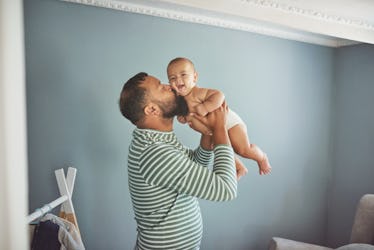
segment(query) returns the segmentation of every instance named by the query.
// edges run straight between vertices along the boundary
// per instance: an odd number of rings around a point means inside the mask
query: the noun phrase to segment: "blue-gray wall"
[[[334,167],[332,179],[330,186],[330,196],[328,214],[328,243],[332,246],[339,246],[349,241],[351,229],[355,213],[357,203],[361,196],[366,193],[374,193],[374,164],[373,160],[374,148],[374,97],[374,45],[361,45],[337,49],[336,56],[336,75],[335,88],[336,90],[334,128],[333,134],[334,140],[333,165]]]
[[[117,102],[123,83],[134,74],[143,70],[166,81],[165,69],[169,60],[178,56],[186,56],[193,60],[200,75],[199,85],[221,89],[225,94],[230,107],[237,111],[247,124],[251,141],[259,145],[267,152],[273,166],[273,173],[268,176],[259,176],[255,162],[244,160],[250,171],[240,182],[238,198],[232,202],[220,203],[201,201],[205,232],[201,249],[266,249],[272,235],[315,243],[326,243],[328,203],[333,173],[334,108],[337,92],[335,59],[350,57],[339,50],[243,32],[134,14],[101,8],[90,7],[53,0],[25,0],[25,21],[29,170],[29,198],[30,212],[57,197],[58,193],[53,170],[71,165],[78,169],[73,199],[82,236],[87,249],[131,249],[135,241],[136,229],[128,188],[126,165],[128,147],[134,127],[120,115]],[[191,147],[197,146],[199,136],[187,127],[176,124],[176,132],[182,142]]]

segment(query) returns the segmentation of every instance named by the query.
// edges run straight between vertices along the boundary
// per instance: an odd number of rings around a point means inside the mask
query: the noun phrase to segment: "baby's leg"
[[[250,143],[247,135],[246,128],[244,124],[238,124],[228,130],[229,135],[232,146],[235,152],[239,155],[246,158],[251,159],[256,161],[259,167],[260,174],[265,174],[270,173],[271,167],[267,157],[265,153],[256,145]]]

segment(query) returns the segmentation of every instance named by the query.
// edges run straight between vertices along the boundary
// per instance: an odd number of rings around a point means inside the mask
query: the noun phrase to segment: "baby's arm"
[[[204,89],[203,94],[203,95],[199,97],[202,99],[202,103],[197,105],[196,107],[196,111],[199,115],[204,116],[220,107],[224,101],[224,95],[221,91],[212,89]]]

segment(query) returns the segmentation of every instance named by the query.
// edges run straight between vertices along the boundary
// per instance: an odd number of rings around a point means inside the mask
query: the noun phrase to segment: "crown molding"
[[[259,6],[263,8],[271,8],[280,11],[288,13],[294,15],[301,15],[305,17],[312,18],[320,20],[324,22],[332,22],[340,24],[345,25],[353,26],[361,29],[365,29],[369,30],[374,31],[374,24],[367,21],[355,19],[337,15],[330,14],[317,10],[298,7],[283,3],[279,3],[269,0],[241,0],[241,2],[254,5]]]
[[[156,1],[137,1],[136,3],[125,0],[62,0],[61,1],[106,8],[133,13],[147,15],[181,21],[214,26],[224,28],[256,33],[264,35],[270,36],[330,47],[340,47],[359,43],[360,42],[330,36],[328,35],[302,31],[278,25],[273,25],[268,22],[258,21],[243,17],[237,18],[226,13],[222,15],[205,11],[196,11],[196,9],[191,10],[192,5],[188,8],[175,4],[172,0]],[[310,17],[331,22],[338,22],[347,25],[363,27],[368,30],[374,29],[373,25],[361,22],[334,17],[318,12],[289,6],[284,4],[278,4],[272,1],[262,0],[240,0],[241,3],[247,5],[255,5],[261,8],[270,8],[277,11],[281,11],[289,15],[291,13]],[[184,3],[189,1],[180,1]]]

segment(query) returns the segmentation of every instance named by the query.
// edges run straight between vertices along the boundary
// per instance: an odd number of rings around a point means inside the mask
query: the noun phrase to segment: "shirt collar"
[[[156,130],[148,129],[142,129],[136,128],[133,133],[133,136],[136,137],[144,139],[148,141],[159,142],[170,142],[176,140],[176,136],[174,132],[174,131],[165,132]]]

